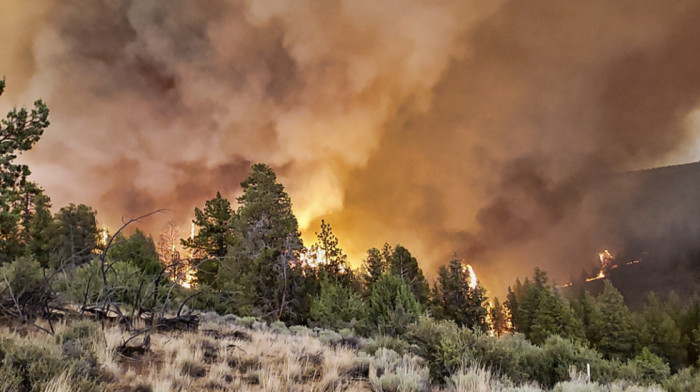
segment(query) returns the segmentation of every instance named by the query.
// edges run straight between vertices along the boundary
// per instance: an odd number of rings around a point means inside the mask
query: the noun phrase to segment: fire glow
[[[599,259],[601,264],[601,268],[599,272],[595,277],[587,278],[586,281],[587,282],[598,280],[606,277],[605,271],[610,267],[611,263],[614,259],[610,253],[606,248],[603,252],[599,253]]]

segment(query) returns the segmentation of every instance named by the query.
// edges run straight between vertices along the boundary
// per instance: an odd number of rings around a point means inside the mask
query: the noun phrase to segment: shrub
[[[394,351],[386,348],[380,348],[370,360],[369,379],[372,386],[375,391],[397,392],[416,392],[429,390],[429,371],[425,366],[422,359],[410,354],[400,355]]]
[[[664,381],[670,376],[670,369],[669,365],[656,355],[652,353],[645,347],[640,355],[629,361],[622,367],[622,376],[626,379],[643,384],[659,383]]]
[[[382,333],[395,335],[404,333],[408,325],[416,321],[421,311],[421,307],[410,289],[402,279],[397,276],[390,274],[383,275],[373,284],[366,310],[364,318],[365,328],[369,331],[376,331]]]
[[[310,311],[310,318],[313,324],[326,328],[338,329],[351,326],[354,320],[358,318],[361,313],[362,305],[361,297],[349,287],[335,282],[325,280],[321,282],[320,293],[313,300]]]
[[[700,372],[699,374],[695,368],[686,368],[681,370],[676,374],[669,378],[664,384],[664,388],[670,392],[700,392]]]
[[[94,375],[82,368],[82,361],[70,358],[62,357],[58,346],[48,345],[42,347],[21,341],[16,341],[12,338],[5,337],[0,340],[0,384],[5,391],[15,391],[19,392],[44,390],[51,383],[56,383],[59,378],[63,378],[61,384],[71,384],[71,390],[80,391],[88,391],[97,390],[99,386],[99,381]]]
[[[39,263],[33,259],[23,257],[0,266],[0,299],[5,303],[16,303],[20,308],[24,316],[34,317],[43,312],[43,305],[49,302],[53,297],[51,290],[44,277],[43,270]],[[16,310],[13,305],[12,312]]]

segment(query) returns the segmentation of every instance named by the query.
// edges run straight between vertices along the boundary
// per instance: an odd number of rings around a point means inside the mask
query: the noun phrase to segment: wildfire
[[[586,281],[587,282],[598,280],[606,277],[605,271],[609,268],[611,263],[614,259],[610,253],[606,248],[603,252],[599,253],[599,259],[601,264],[601,268],[599,272],[595,277],[587,278]]]
[[[101,237],[100,242],[103,247],[104,247],[107,245],[108,237],[108,230],[106,226],[107,225],[103,225],[101,232]]]
[[[476,289],[477,285],[477,277],[472,266],[468,264],[463,264],[463,271],[468,273],[469,277],[469,288],[473,290],[474,289]]]

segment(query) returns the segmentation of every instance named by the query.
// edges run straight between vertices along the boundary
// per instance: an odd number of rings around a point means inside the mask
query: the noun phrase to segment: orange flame
[[[595,277],[587,278],[586,281],[587,282],[598,280],[606,277],[605,270],[609,268],[611,263],[614,259],[610,253],[606,248],[603,252],[599,253],[599,259],[601,264],[601,268],[599,272]]]

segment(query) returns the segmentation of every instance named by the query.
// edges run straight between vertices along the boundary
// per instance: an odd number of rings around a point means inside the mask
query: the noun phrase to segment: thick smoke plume
[[[588,2],[510,1],[253,1],[233,0],[33,1],[5,0],[0,7],[0,32],[6,37],[0,51],[0,72],[7,76],[9,104],[18,105],[42,96],[52,109],[52,126],[28,158],[35,180],[45,187],[57,206],[72,202],[91,203],[107,224],[159,208],[171,208],[175,219],[186,226],[192,210],[220,190],[233,199],[252,161],[272,164],[290,193],[303,229],[312,234],[322,217],[331,223],[356,263],[368,247],[400,242],[418,255],[429,274],[454,251],[471,260],[486,285],[498,291],[538,263],[565,280],[573,264],[595,259],[595,247],[616,240],[591,234],[600,222],[587,199],[588,190],[611,173],[699,157],[692,147],[700,93],[700,26],[693,18],[700,10],[697,2],[592,1]]]

